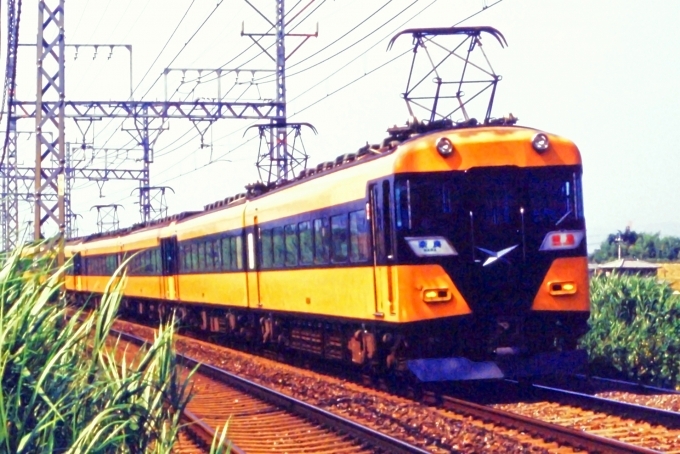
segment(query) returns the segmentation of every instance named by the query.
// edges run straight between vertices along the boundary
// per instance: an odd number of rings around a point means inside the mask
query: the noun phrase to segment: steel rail
[[[591,376],[580,374],[574,374],[573,376],[580,380],[586,381],[591,380],[606,383],[611,383],[622,387],[626,387],[637,391],[641,390],[646,392],[670,394],[680,394],[680,391],[669,388],[665,388],[649,385],[639,383],[629,382],[622,380],[595,376]]]
[[[185,365],[190,368],[197,367],[197,373],[222,382],[292,413],[369,444],[377,449],[396,454],[427,454],[428,451],[395,438],[389,436],[370,428],[279,392],[215,367],[200,362],[188,356],[177,353],[183,360]],[[133,335],[112,329],[111,332],[126,341],[139,345],[147,344],[148,341]],[[236,447],[232,444],[232,452],[242,453]],[[207,437],[209,432],[201,428],[205,432],[200,436]],[[214,429],[211,434],[214,438]]]
[[[185,428],[193,437],[196,442],[209,449],[212,445],[214,440],[219,440],[219,436],[213,428],[208,425],[196,415],[187,409],[184,409],[181,420],[187,424]],[[246,453],[227,440],[224,447],[229,449],[229,452],[233,454],[246,454]]]
[[[605,406],[611,409],[619,415],[633,415],[637,419],[643,419],[647,421],[659,422],[662,421],[667,425],[673,428],[680,428],[680,413],[673,411],[627,402],[596,396],[575,391],[568,390],[537,384],[531,384],[531,387],[535,389],[542,398],[568,397],[572,397],[580,400],[579,405],[584,401],[584,406]]]
[[[505,411],[488,407],[448,396],[440,396],[443,406],[453,411],[469,415],[496,424],[531,433],[545,439],[558,441],[564,444],[591,452],[596,452],[624,454],[653,454],[659,452],[578,430]]]

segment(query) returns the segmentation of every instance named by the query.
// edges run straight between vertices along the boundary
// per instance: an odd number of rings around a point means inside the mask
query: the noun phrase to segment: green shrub
[[[49,270],[52,264],[36,258],[27,269],[27,259],[18,251],[6,259],[0,270],[0,452],[23,453],[57,452],[76,453],[169,453],[180,427],[179,416],[189,399],[188,381],[180,378],[173,349],[171,325],[160,328],[154,343],[140,352],[133,364],[118,365],[105,344],[118,307],[121,285],[109,289],[98,307],[82,322],[66,316],[66,303],[60,295],[59,272],[49,275],[38,270]]]
[[[596,276],[591,281],[591,315],[589,321],[590,330],[580,341],[582,347],[588,351],[591,364],[598,370],[612,368],[631,379],[662,386],[677,386],[680,382],[680,299],[673,295],[673,291],[666,283],[658,283],[654,278],[613,274],[609,276]]]

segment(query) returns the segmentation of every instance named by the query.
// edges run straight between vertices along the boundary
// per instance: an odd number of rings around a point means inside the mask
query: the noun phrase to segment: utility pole
[[[276,96],[276,119],[272,119],[269,124],[258,125],[261,143],[265,142],[267,146],[263,154],[261,145],[257,165],[261,179],[264,183],[269,184],[293,179],[297,168],[305,168],[308,157],[303,147],[299,149],[290,146],[288,139],[291,135],[299,139],[301,123],[291,124],[287,123],[286,104],[286,62],[309,38],[318,36],[318,30],[313,34],[304,34],[286,33],[286,26],[290,21],[286,21],[285,0],[276,0],[276,13],[274,22],[267,19],[266,15],[249,2],[246,2],[254,9],[275,29],[275,33],[246,33],[242,30],[242,35],[250,37],[275,64]],[[260,44],[258,38],[263,37],[275,37],[276,53],[275,58]],[[290,54],[286,54],[285,37],[298,37],[304,40]]]
[[[35,121],[36,127],[36,135],[34,231],[34,240],[42,239],[43,227],[49,224],[56,224],[58,231],[58,267],[64,264],[63,246],[65,233],[65,172],[64,103],[65,99],[64,36],[64,0],[51,0],[49,7],[46,0],[40,0],[38,7],[37,77],[37,95]],[[51,157],[57,164],[56,169],[45,166]]]

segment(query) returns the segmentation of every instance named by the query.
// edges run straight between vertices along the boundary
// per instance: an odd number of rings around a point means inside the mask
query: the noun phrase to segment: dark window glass
[[[366,218],[366,214],[364,210],[361,210],[350,213],[350,262],[360,262],[369,260],[370,246],[369,225]]]
[[[581,199],[580,176],[575,173],[564,173],[560,175],[551,175],[547,177],[539,173],[529,175],[526,180],[525,190],[528,194],[529,213],[533,223],[555,226],[563,226],[565,221],[577,220],[583,217]]]
[[[213,245],[212,241],[208,241],[204,244],[206,244],[206,270],[210,271],[213,270]]]
[[[230,264],[231,255],[230,252],[230,237],[223,237],[221,240],[222,251],[223,263],[223,270],[230,270],[231,265]]]
[[[206,267],[206,258],[205,243],[201,241],[198,245],[198,270],[201,271],[205,271]]]
[[[213,259],[214,269],[216,270],[220,270],[222,261],[221,254],[221,243],[219,239],[215,239],[214,241],[213,239]]]
[[[154,259],[152,250],[149,250],[145,251],[145,269],[144,267],[145,274],[149,275],[153,273],[154,268],[154,264],[153,259]]]
[[[154,250],[155,260],[156,265],[155,266],[155,274],[157,275],[161,275],[162,273],[162,269],[161,252],[160,247]]]
[[[382,187],[383,191],[382,210],[382,223],[385,253],[389,256],[393,256],[392,237],[392,218],[390,206],[391,202],[390,185],[390,181],[384,181]]]
[[[194,242],[194,243],[191,244],[191,271],[196,272],[194,271],[198,271],[198,244]]]
[[[348,257],[348,218],[346,214],[331,217],[331,234],[332,244],[331,259],[333,263],[345,262]]]
[[[231,238],[231,250],[232,258],[231,262],[233,270],[243,270],[243,255],[242,240],[241,236],[236,236]]]
[[[300,249],[300,264],[310,264],[313,262],[314,252],[313,236],[311,226],[311,222],[307,221],[298,224],[299,235]]]
[[[272,267],[273,263],[272,235],[272,230],[262,230],[260,234],[261,248],[260,247],[261,255],[261,265],[263,269],[268,269]]]
[[[117,268],[117,256],[114,254],[106,256],[106,266],[107,274],[112,276],[115,272]]]
[[[180,246],[182,256],[180,260],[181,265],[182,269],[182,272],[187,273],[191,271],[191,248],[190,244],[184,244]]]
[[[328,263],[330,259],[330,247],[331,239],[329,223],[327,218],[322,218],[314,220],[314,238],[315,248],[314,263],[321,264]]]
[[[405,181],[399,181],[395,186],[396,214],[396,223],[398,228],[404,228],[411,229],[411,218],[410,195],[410,184],[409,179]]]
[[[285,225],[285,243],[286,253],[285,262],[286,266],[296,266],[298,262],[298,239],[296,226],[295,224]]]
[[[148,249],[145,253],[146,262],[145,263],[145,274],[150,275],[153,273],[155,264],[154,263],[154,258],[153,251]]]
[[[284,231],[283,227],[277,227],[273,229],[273,264],[275,267],[284,265],[285,254],[285,250]]]

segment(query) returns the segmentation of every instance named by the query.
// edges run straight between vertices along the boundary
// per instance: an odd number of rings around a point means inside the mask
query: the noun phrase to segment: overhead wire
[[[189,6],[172,33],[159,53],[154,61],[133,91],[133,93],[137,90],[143,81],[160,57],[174,35],[186,17],[189,11],[193,5],[195,0],[193,0]],[[209,14],[200,25],[197,30],[193,33],[189,39],[177,53],[168,65],[169,66],[175,61],[188,45],[200,31],[217,10],[224,0],[220,0]],[[154,81],[146,92],[142,97],[142,99],[148,94],[162,76],[162,71],[158,78]],[[104,148],[115,134],[115,132],[104,142]],[[126,145],[127,146],[136,141],[133,139],[128,141]],[[182,137],[189,133],[192,129],[188,129],[186,133]]]
[[[180,20],[177,24],[169,37],[166,41],[162,48],[159,52],[154,60],[149,67],[146,72],[139,81],[137,85],[133,90],[131,94],[130,98],[131,100],[134,94],[141,85],[159,59],[182,24],[186,18],[189,12],[193,6],[196,0],[192,0]]]
[[[392,63],[412,50],[410,49],[403,53],[374,69],[355,79],[329,94],[298,111],[290,115],[291,118],[327,98],[352,85],[362,79],[366,76]],[[504,0],[497,0],[497,1],[489,5],[454,24],[453,26],[456,26],[472,18],[486,10],[502,2]],[[342,68],[306,90],[291,100],[291,102],[299,98],[303,95],[330,78],[349,65],[345,64]],[[439,0],[434,0],[414,16],[409,19],[409,21],[424,11]],[[374,45],[351,61],[348,63],[352,63],[374,47]],[[406,24],[402,24],[398,28],[402,27]]]
[[[369,33],[358,40],[347,46],[343,49],[328,57],[303,69],[288,75],[285,77],[290,78],[302,73],[328,61],[340,55],[360,43],[374,34],[394,20],[413,6],[419,1],[415,0],[413,2],[404,8],[398,13],[378,27],[374,29]],[[288,67],[288,69],[291,69],[310,59],[324,51],[362,25],[391,2],[390,0],[366,19],[357,25],[351,30],[320,50],[300,61]],[[425,8],[421,12],[428,8],[432,3]],[[376,46],[375,45],[370,47],[369,50]],[[410,20],[416,16],[412,16]]]
[[[196,1],[192,0],[171,34],[144,75],[133,90],[132,94],[129,99],[131,99],[134,94],[141,85],[165,50],[177,31],[181,26]],[[221,0],[213,9],[212,11],[175,56],[172,61],[176,60],[176,59],[196,35],[215,12],[223,1]],[[142,97],[143,99],[158,81],[162,75],[162,72],[161,74]],[[105,147],[117,132],[115,130],[104,143],[103,147]],[[128,141],[124,146],[128,146],[135,142],[134,138]],[[98,134],[93,137],[94,140],[98,135]],[[121,164],[116,168],[119,168]]]
[[[350,86],[367,76],[387,66],[395,61],[413,51],[409,49],[402,53],[373,69],[367,72],[323,97],[306,106],[302,109],[289,116],[291,118],[319,103]],[[504,0],[498,0],[492,4],[487,6],[453,25],[456,26],[472,18]],[[403,27],[406,23],[419,15],[439,0],[434,0],[403,23],[398,28]],[[351,61],[354,61],[362,56],[381,42],[386,38],[382,38],[380,41]],[[181,176],[192,173],[212,163],[208,163],[203,166],[184,173]],[[312,88],[319,85],[318,83],[293,99],[297,99]],[[253,138],[232,149],[232,151],[244,145],[255,138]],[[164,179],[163,183],[179,177],[180,176],[165,180]],[[217,159],[220,159],[228,154],[228,153],[217,157]],[[325,80],[337,73],[337,71],[328,77]],[[394,32],[393,30],[387,37],[391,36]],[[180,147],[176,147],[173,151]],[[191,140],[196,137],[195,135]],[[412,3],[409,7],[413,5]],[[393,17],[398,17],[398,15]]]
[[[409,49],[384,63],[328,94],[324,97],[317,100],[291,115],[290,118],[306,110],[350,86],[367,76],[387,66],[402,57],[412,52],[413,50]],[[504,0],[498,0],[490,5],[489,5],[454,24],[453,26],[456,26],[470,19],[503,1]],[[407,22],[416,17],[439,0],[433,0],[431,3],[411,17]],[[189,171],[182,174],[180,176],[185,176],[211,164],[212,163],[208,163],[203,166]],[[248,140],[229,152],[216,158],[220,159],[230,153],[230,152],[239,148],[255,138]],[[164,181],[163,183],[180,177],[178,176]],[[404,27],[405,23],[402,23],[398,28]],[[293,99],[293,100],[299,98],[302,94]],[[369,50],[376,46],[375,45],[368,49]],[[357,57],[358,58],[366,52]],[[395,32],[392,32],[389,36]],[[307,89],[303,94],[307,92]]]
[[[308,105],[293,114],[290,117],[297,115],[337,93],[352,85],[365,77],[387,66],[410,52],[410,49],[405,52],[393,58],[373,69],[365,73],[361,76],[338,88],[330,93]],[[225,153],[219,156],[213,161],[207,163],[201,166],[184,173],[175,176],[165,180],[161,183],[166,183],[177,179],[197,171],[210,165],[216,161],[223,158],[231,153],[244,146],[257,137],[249,139]],[[454,26],[466,21],[503,1],[504,0],[498,0],[490,5],[488,5],[453,25]],[[320,64],[326,62],[348,49],[346,48],[330,57],[305,69],[293,74],[295,75],[319,65]],[[178,149],[187,144],[198,136],[197,134],[183,144],[175,147],[171,150],[163,154],[164,155],[168,154]],[[255,44],[251,44],[249,48],[239,54],[221,67],[222,68],[229,64],[245,53],[248,49],[252,48]],[[420,14],[437,1],[438,0],[435,0],[409,19],[409,21]],[[379,43],[376,43],[351,61],[352,62],[364,55]],[[325,50],[337,42],[342,38],[346,37],[351,32],[347,32],[342,37],[337,39],[332,43],[322,49]],[[311,89],[319,85],[317,84],[294,98],[290,101],[297,99]],[[184,137],[192,131],[190,127],[181,137]],[[338,70],[324,79],[324,81],[336,74],[340,71]],[[400,15],[400,13],[389,20],[386,24],[390,22]],[[158,175],[165,173],[171,169],[169,168],[159,173]],[[402,11],[402,13],[413,5],[416,2],[414,2]],[[360,25],[366,22],[366,18],[362,23],[352,29],[354,30]],[[291,66],[291,67],[299,65],[302,61]],[[367,39],[372,33],[361,39]],[[304,62],[313,56],[303,59]],[[167,145],[164,149],[158,150],[160,151],[169,148]],[[357,44],[355,42],[352,46],[347,46],[349,48]],[[233,134],[232,133],[222,137],[223,138]],[[180,162],[187,158],[185,157],[178,162]],[[319,8],[317,7],[310,15]],[[320,51],[313,55],[318,55]],[[152,86],[158,81],[159,77]],[[305,19],[310,16],[308,15]]]

